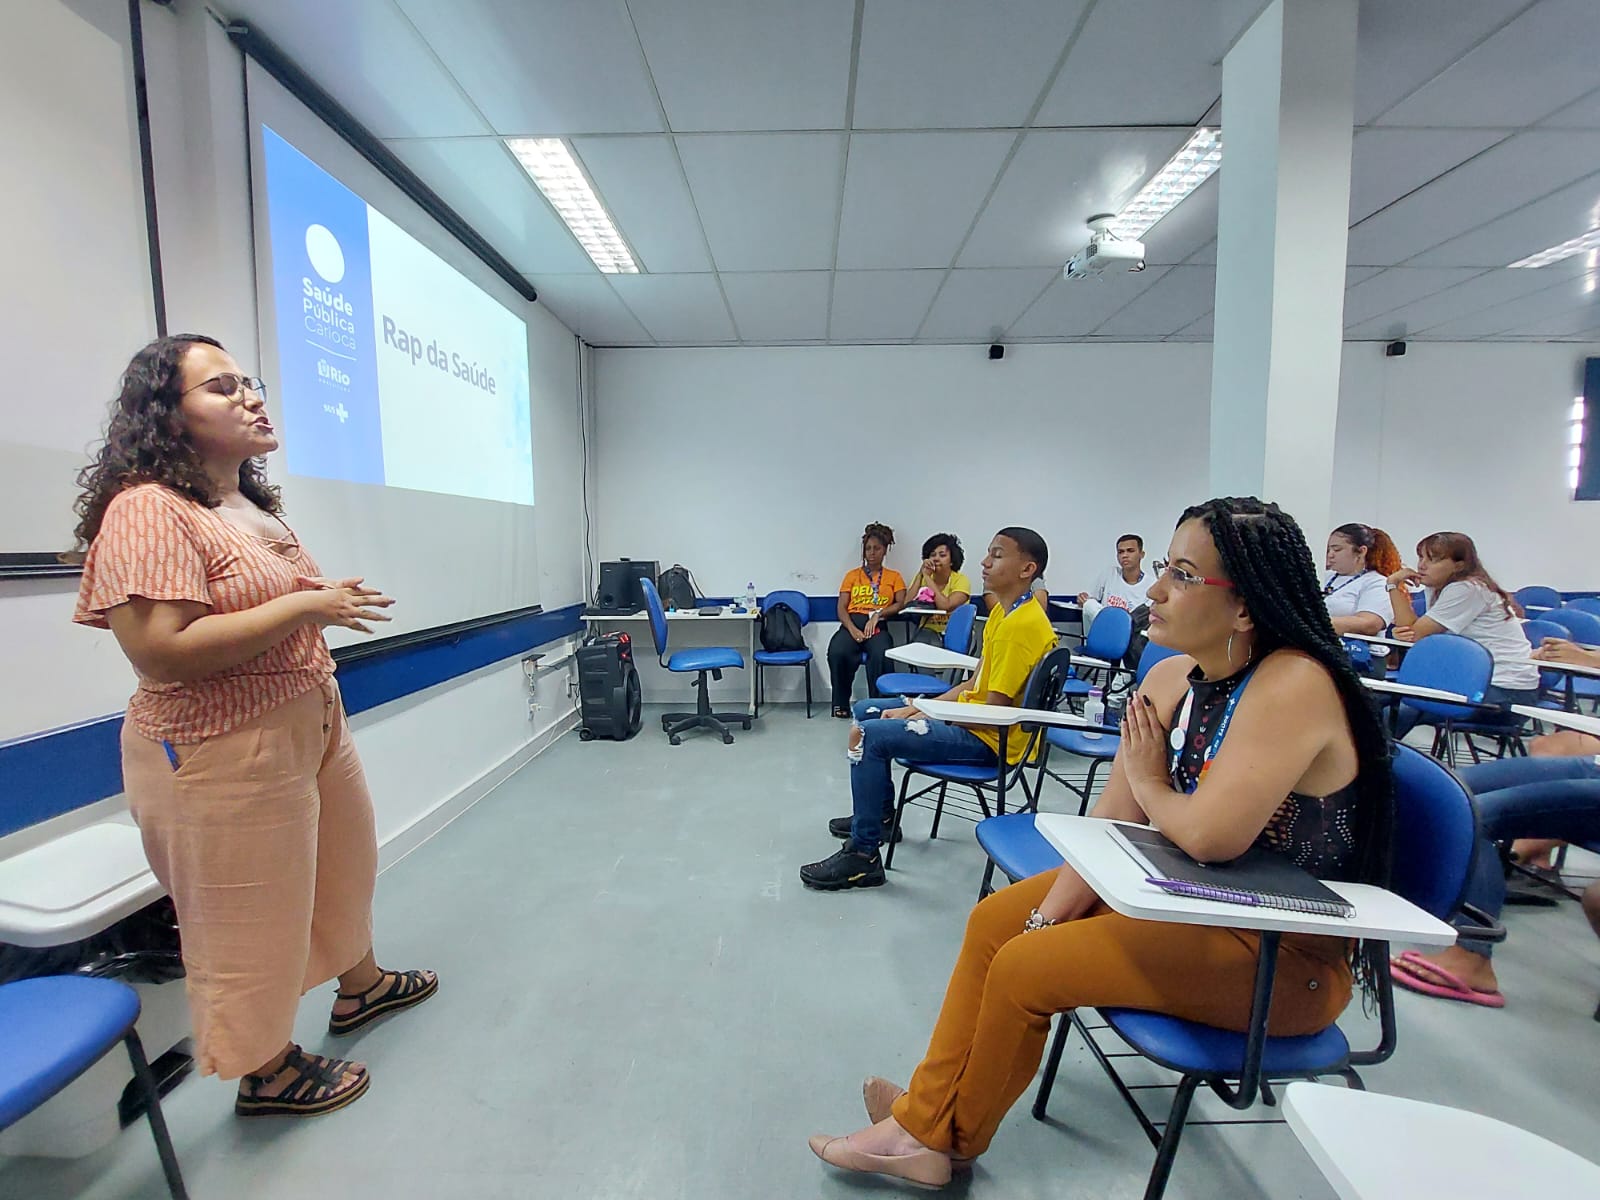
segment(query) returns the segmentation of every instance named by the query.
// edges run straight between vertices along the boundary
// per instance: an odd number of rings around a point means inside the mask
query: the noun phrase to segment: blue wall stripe
[[[119,793],[122,789],[119,742],[123,718],[120,713],[0,743],[0,837]],[[402,648],[339,664],[337,674],[347,711],[354,715],[571,635],[583,628],[579,604],[453,635],[447,640]]]

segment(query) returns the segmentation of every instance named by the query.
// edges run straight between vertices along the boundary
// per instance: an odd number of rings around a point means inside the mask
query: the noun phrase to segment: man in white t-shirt
[[[1143,561],[1145,556],[1143,538],[1136,534],[1125,534],[1118,538],[1116,545],[1117,567],[1102,574],[1091,591],[1079,593],[1078,600],[1083,610],[1083,627],[1086,632],[1103,607],[1116,607],[1131,611],[1147,603],[1147,590],[1156,581],[1153,573],[1144,570]]]

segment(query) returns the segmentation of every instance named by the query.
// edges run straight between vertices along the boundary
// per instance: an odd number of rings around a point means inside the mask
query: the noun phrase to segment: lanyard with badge
[[[1345,577],[1334,573],[1324,586],[1322,593],[1325,599],[1330,598],[1344,591],[1364,578],[1366,573]],[[1342,578],[1346,581],[1335,587],[1335,581]]]
[[[870,605],[875,608],[881,606],[880,586],[883,574],[883,566],[879,567],[876,578],[863,568],[863,575],[870,586]]]
[[[1240,680],[1227,700],[1223,714],[1207,745],[1199,770],[1195,773],[1194,788],[1198,786],[1206,773],[1226,734],[1240,698],[1255,669],[1251,667]],[[1194,694],[1192,688],[1186,695],[1182,708],[1170,734],[1170,743],[1174,754],[1173,773],[1180,763],[1192,709]],[[1192,792],[1193,788],[1184,788],[1185,793]]]

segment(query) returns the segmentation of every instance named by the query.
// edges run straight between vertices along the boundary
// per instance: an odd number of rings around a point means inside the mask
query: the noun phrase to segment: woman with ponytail
[[[1328,537],[1324,564],[1328,574],[1321,591],[1336,633],[1380,634],[1390,623],[1391,609],[1386,590],[1387,577],[1402,566],[1400,554],[1388,534],[1381,529],[1357,523],[1338,526]]]
[[[1388,739],[1333,629],[1307,542],[1291,516],[1254,498],[1213,500],[1184,512],[1149,593],[1151,641],[1180,652],[1153,667],[1129,704],[1120,746],[1095,816],[1152,825],[1197,860],[1224,863],[1258,845],[1326,879],[1388,884],[1393,805]],[[942,1184],[987,1148],[1008,1108],[1032,1083],[1054,1013],[1083,1006],[1130,1006],[1242,1032],[1247,1026],[1260,937],[1238,930],[1134,920],[1113,912],[1069,865],[1001,889],[974,909],[927,1054],[904,1090],[880,1078],[867,1079],[864,1095],[871,1126],[844,1138],[813,1137],[811,1149],[832,1166]],[[1375,952],[1344,939],[1286,934],[1280,943],[1277,983],[1268,1025],[1274,1035],[1310,1034],[1330,1026],[1345,1008],[1356,985],[1375,987]]]

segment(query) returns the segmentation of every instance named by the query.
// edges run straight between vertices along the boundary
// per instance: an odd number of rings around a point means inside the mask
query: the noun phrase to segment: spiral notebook
[[[1176,895],[1303,913],[1348,918],[1355,916],[1355,907],[1296,864],[1256,846],[1227,864],[1204,864],[1196,862],[1156,830],[1145,826],[1110,824],[1109,835],[1147,872],[1151,882]]]

